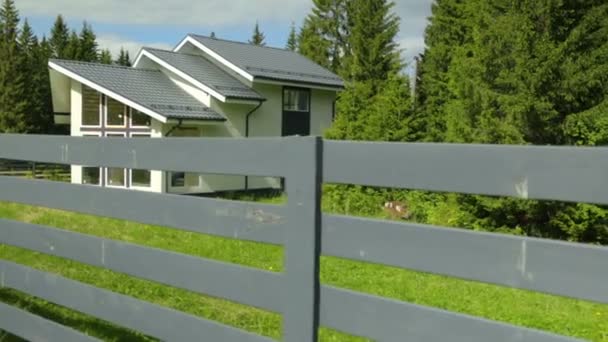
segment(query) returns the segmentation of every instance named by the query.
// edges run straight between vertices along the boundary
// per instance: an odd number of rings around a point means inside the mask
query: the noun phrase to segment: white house
[[[336,75],[297,53],[286,50],[259,46],[190,34],[183,39],[172,52],[144,47],[139,53],[133,67],[126,67],[60,60],[49,60],[54,109],[57,118],[70,126],[72,136],[148,138],[173,137],[267,137],[295,135],[320,135],[331,126],[337,93],[343,89],[343,81]],[[159,171],[104,168],[93,166],[72,166],[72,183],[100,186],[185,194],[280,187],[278,179],[234,176],[202,175]]]

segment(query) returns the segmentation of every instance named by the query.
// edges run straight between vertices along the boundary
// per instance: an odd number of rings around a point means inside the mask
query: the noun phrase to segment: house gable
[[[296,52],[270,47],[262,47],[244,43],[213,38],[191,34],[189,34],[175,47],[174,52],[185,52],[189,53],[198,52],[219,66],[237,75],[247,82],[254,83],[262,83],[303,87],[339,91],[344,88],[344,81],[338,76]]]

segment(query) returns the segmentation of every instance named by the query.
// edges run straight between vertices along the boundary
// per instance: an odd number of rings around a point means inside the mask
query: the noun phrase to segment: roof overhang
[[[332,91],[338,92],[343,90],[346,88],[343,86],[332,86],[323,84],[304,82],[300,82],[288,81],[276,80],[271,78],[255,77],[255,83],[262,84],[267,84],[288,86],[295,87],[302,87],[321,90]]]
[[[210,56],[231,70],[235,72],[249,81],[252,82],[254,81],[254,76],[249,73],[223,57],[214,51],[197,40],[188,35],[174,48],[173,52],[179,52],[186,44],[190,44],[194,46]]]
[[[145,106],[135,102],[96,83],[93,80],[87,79],[49,60],[48,66],[53,70],[69,78],[77,81],[103,94],[108,96],[141,112],[146,114],[155,119],[163,123],[167,122],[169,119],[165,116],[156,112]]]

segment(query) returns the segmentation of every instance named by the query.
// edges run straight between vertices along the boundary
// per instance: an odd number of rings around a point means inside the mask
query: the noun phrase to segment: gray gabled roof
[[[338,88],[343,88],[344,84],[343,80],[335,74],[296,52],[276,48],[256,46],[251,44],[224,40],[191,34],[189,36],[256,78],[272,80],[321,85]]]
[[[214,90],[223,96],[232,99],[257,100],[266,100],[261,95],[203,57],[199,55],[180,53],[144,47],[143,50],[159,58],[170,65],[198,81]]]
[[[117,94],[166,118],[220,121],[226,121],[224,117],[206,106],[185,92],[160,71],[83,62],[52,59],[49,62],[65,69],[99,86]]]

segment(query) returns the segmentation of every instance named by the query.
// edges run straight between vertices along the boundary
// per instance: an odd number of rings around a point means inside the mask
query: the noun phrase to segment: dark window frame
[[[312,119],[312,89],[308,88],[301,87],[287,86],[282,86],[281,117],[281,136],[286,136],[287,132],[285,118],[286,114],[298,115],[298,114],[302,115],[304,114],[308,116],[308,133],[305,135],[307,136],[311,135]],[[285,110],[285,95],[288,90],[304,91],[308,93],[308,111],[293,111]]]

